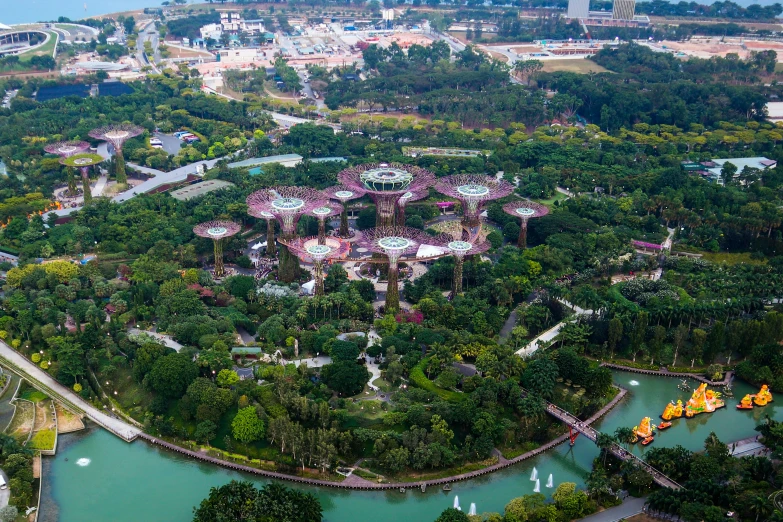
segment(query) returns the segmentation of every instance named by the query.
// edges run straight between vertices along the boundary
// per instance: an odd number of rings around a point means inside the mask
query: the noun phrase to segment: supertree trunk
[[[453,276],[452,288],[452,292],[455,297],[458,294],[462,293],[463,266],[464,262],[464,258],[461,256],[455,256],[455,264]]]
[[[299,261],[297,257],[293,255],[285,245],[281,243],[279,250],[278,276],[279,280],[287,283],[294,282],[297,278],[299,274]],[[288,240],[293,238],[293,236],[286,236],[284,239]]]
[[[272,257],[276,256],[275,228],[275,222],[271,219],[267,219],[267,241],[266,252],[267,256]]]
[[[349,229],[348,224],[348,217],[347,208],[345,204],[342,214],[341,212],[340,225],[340,229],[339,233],[341,238],[346,238],[350,237]]]
[[[397,225],[400,226],[405,226],[406,217],[405,210],[405,206],[403,205],[398,205],[397,212]]]
[[[68,194],[71,196],[77,196],[77,185],[73,167],[67,167],[67,174]]]
[[[325,219],[319,219],[318,222],[318,244],[320,245],[324,245],[326,244],[325,235]]]
[[[127,184],[127,177],[125,167],[124,157],[121,148],[115,148],[115,174],[116,180],[118,184]]]
[[[225,275],[225,271],[223,261],[223,251],[222,240],[213,240],[214,248],[214,274],[216,278],[221,278]]]
[[[527,219],[522,219],[521,224],[520,231],[518,239],[518,247],[521,249],[526,249],[527,223]]]
[[[384,197],[378,197],[376,203],[376,228],[393,226],[394,222],[396,202],[394,198]]]
[[[386,299],[385,305],[386,313],[396,313],[400,309],[399,299],[398,276],[398,265],[397,261],[392,262],[391,259],[388,266],[388,279]]]
[[[82,180],[82,184],[84,200],[85,203],[91,201],[92,197],[90,185],[89,171],[89,167],[81,167]]]
[[[314,263],[314,270],[315,280],[314,295],[319,296],[324,295],[324,272],[323,261],[319,261]]]
[[[473,241],[474,236],[478,235],[480,224],[480,219],[476,216],[472,216],[464,215],[461,221],[462,227],[462,241]]]

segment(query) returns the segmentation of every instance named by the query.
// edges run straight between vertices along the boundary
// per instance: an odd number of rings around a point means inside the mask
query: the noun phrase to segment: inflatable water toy
[[[736,408],[742,410],[753,409],[753,396],[747,393],[741,400],[739,404],[737,404]]]
[[[673,401],[666,405],[666,407],[661,417],[665,421],[669,421],[674,418],[678,418],[682,416],[684,409],[682,401],[678,400],[675,405]]]
[[[768,388],[768,385],[764,384],[761,388],[759,392],[754,397],[753,403],[757,406],[766,406],[769,402],[773,402],[773,398]]]

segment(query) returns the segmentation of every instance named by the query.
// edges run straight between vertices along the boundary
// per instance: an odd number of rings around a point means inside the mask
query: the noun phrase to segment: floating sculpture
[[[649,437],[653,435],[654,426],[652,425],[650,417],[644,417],[637,428],[634,430],[636,435],[643,439]]]
[[[690,400],[686,403],[685,410],[685,415],[689,418],[702,413],[712,413],[717,409],[725,406],[725,402],[719,399],[720,393],[712,390],[707,390],[707,383],[701,383],[694,392]]]
[[[741,410],[746,409],[748,410],[753,409],[753,400],[754,396],[750,394],[746,394],[741,400],[739,404],[735,407]]]
[[[768,385],[764,384],[761,388],[758,394],[756,394],[753,401],[756,406],[766,406],[769,402],[773,402],[773,398],[771,393],[768,388]]]
[[[673,401],[666,405],[666,408],[661,416],[665,421],[669,421],[674,418],[679,418],[683,415],[684,407],[682,401],[678,400],[675,405]]]

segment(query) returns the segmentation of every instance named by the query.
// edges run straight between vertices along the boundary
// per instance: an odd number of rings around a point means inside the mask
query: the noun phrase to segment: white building
[[[221,50],[217,52],[217,58],[220,63],[241,63],[252,62],[258,57],[258,50],[253,48],[238,48],[232,49]]]
[[[211,38],[218,41],[222,35],[222,26],[219,24],[208,24],[201,27],[199,31],[202,39],[205,40]]]
[[[567,17],[573,19],[585,19],[589,17],[589,8],[590,0],[569,0],[568,4]]]
[[[622,20],[633,21],[635,12],[635,0],[614,0],[612,18],[616,20]]]
[[[221,19],[221,26],[223,31],[235,33],[241,30],[240,29],[242,19],[240,13],[236,12],[228,12],[224,11],[220,13]]]

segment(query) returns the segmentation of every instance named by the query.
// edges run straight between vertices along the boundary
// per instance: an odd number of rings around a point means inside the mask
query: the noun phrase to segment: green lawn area
[[[43,31],[50,35],[49,41],[42,46],[30,51],[23,53],[19,55],[20,63],[24,63],[29,61],[33,56],[37,56],[48,55],[52,56],[54,52],[55,48],[55,42],[57,41],[57,37],[56,33],[49,31]]]
[[[122,409],[138,421],[143,422],[144,418],[144,412],[151,402],[153,398],[153,394],[143,388],[141,384],[136,382],[133,378],[131,368],[117,367],[108,377],[103,371],[98,371],[97,378],[105,393],[117,401]],[[109,365],[109,361],[104,361],[101,361],[101,370],[105,368]],[[116,395],[113,393],[117,391]]]
[[[55,430],[42,430],[35,433],[27,445],[28,448],[42,450],[50,450],[54,449],[55,437]]]
[[[612,72],[589,59],[556,59],[552,60],[543,60],[543,72],[558,72],[560,71],[584,74],[591,72],[595,73]]]
[[[533,199],[533,201],[546,205],[550,207],[554,205],[556,201],[561,201],[567,199],[566,195],[556,191],[552,197],[545,199]]]
[[[753,259],[750,252],[739,253],[717,252],[719,253],[702,252],[704,259],[714,263],[724,263],[730,265],[734,265],[742,263],[748,264],[759,265],[766,264],[766,259]]]
[[[26,387],[23,391],[21,389],[18,396],[19,398],[30,401],[30,402],[37,403],[47,399],[47,396],[42,392],[30,387]]]

